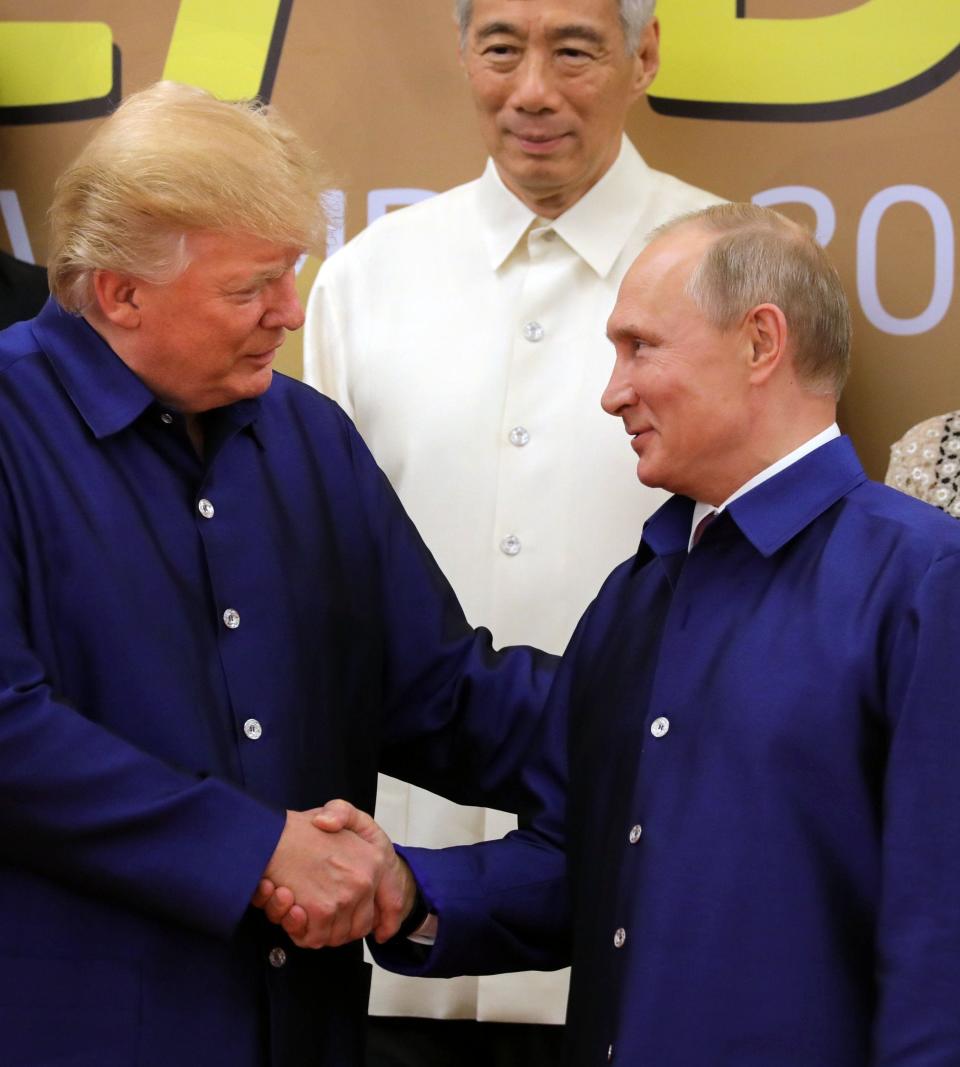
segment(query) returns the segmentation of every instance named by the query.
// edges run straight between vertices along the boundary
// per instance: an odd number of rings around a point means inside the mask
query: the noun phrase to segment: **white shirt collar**
[[[695,503],[691,519],[691,529],[688,544],[688,551],[692,548],[694,533],[700,521],[711,512],[721,513],[734,501],[782,471],[816,449],[841,435],[837,422],[833,424],[810,439],[760,472],[731,494],[719,507],[699,501]]]
[[[623,136],[620,152],[612,166],[590,190],[558,218],[545,222],[602,278],[608,274],[640,220],[645,201],[645,189],[649,182],[649,169],[628,138]],[[513,251],[532,223],[545,224],[505,186],[491,158],[478,184],[477,201],[479,216],[492,270],[498,270]]]

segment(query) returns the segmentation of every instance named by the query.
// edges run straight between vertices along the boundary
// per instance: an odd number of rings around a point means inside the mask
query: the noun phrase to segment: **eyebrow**
[[[611,317],[607,324],[605,332],[608,339],[612,341],[618,338],[630,335],[634,332],[631,327],[629,321],[623,319],[615,320]]]
[[[617,321],[609,321],[606,331],[607,338],[612,342],[634,338],[657,339],[660,333],[654,328],[653,324],[645,325],[633,318],[623,318]]]
[[[606,38],[594,27],[584,24],[573,23],[560,26],[548,31],[547,37],[553,43],[562,40],[575,39],[584,40],[597,45],[602,46],[606,44]],[[493,36],[504,35],[518,37],[523,36],[516,24],[504,21],[494,21],[485,25],[478,30],[476,36],[477,41],[483,42]]]
[[[519,31],[515,24],[502,21],[496,21],[487,24],[478,30],[476,35],[477,41],[482,41],[496,35],[505,35],[520,36]]]
[[[241,290],[254,287],[279,278],[292,268],[278,265],[277,267],[264,269],[253,274],[237,274],[226,280],[226,288]]]
[[[579,24],[569,24],[557,28],[548,32],[548,38],[553,42],[571,38],[585,40],[597,45],[606,45],[606,39],[599,31],[589,25]]]

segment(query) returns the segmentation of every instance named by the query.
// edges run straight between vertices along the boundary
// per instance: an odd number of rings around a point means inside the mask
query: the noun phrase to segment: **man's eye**
[[[589,60],[593,57],[589,53],[580,49],[572,48],[563,48],[558,51],[558,55],[563,59],[573,62],[584,62]]]
[[[509,59],[514,57],[519,50],[514,46],[503,44],[493,44],[484,49],[483,53],[486,57],[494,59]]]

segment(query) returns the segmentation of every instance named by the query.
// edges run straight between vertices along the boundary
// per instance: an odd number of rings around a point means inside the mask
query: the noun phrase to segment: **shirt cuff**
[[[431,947],[435,944],[438,933],[438,916],[430,912],[414,932],[408,935],[408,940],[417,944]]]

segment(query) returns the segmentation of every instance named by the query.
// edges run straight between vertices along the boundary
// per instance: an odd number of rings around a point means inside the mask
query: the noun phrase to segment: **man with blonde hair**
[[[577,628],[553,687],[537,752],[569,777],[566,807],[542,812],[538,835],[438,853],[405,851],[438,923],[430,951],[392,943],[379,958],[412,974],[486,973],[552,951],[554,964],[573,958],[566,1062],[674,1067],[946,1067],[960,1062],[960,908],[960,719],[953,668],[960,643],[960,526],[941,512],[868,479],[834,415],[849,363],[850,317],[838,276],[810,235],[771,210],[727,204],[661,228],[627,273],[607,328],[617,355],[602,407],[624,425],[641,481],[676,494],[646,523],[638,552],[613,572]],[[559,849],[567,855],[568,881],[527,862]],[[534,914],[543,914],[554,929],[531,929]]]
[[[602,331],[622,278],[652,228],[678,214],[716,202],[718,198],[648,165],[624,133],[628,116],[658,72],[660,31],[652,0],[457,0],[460,57],[489,159],[482,177],[379,219],[322,266],[308,304],[304,350],[306,379],[339,402],[352,418],[448,576],[472,622],[490,627],[497,645],[524,642],[559,654],[608,571],[636,548],[643,522],[665,498],[659,490],[637,487],[617,434],[596,403],[607,373],[608,347]],[[419,983],[375,972],[372,1000],[371,1067],[416,1067],[524,1062],[527,1067],[553,1067],[560,1053],[566,975],[541,974]],[[514,824],[503,812],[459,808],[392,780],[381,785],[378,815],[396,840],[434,846],[499,836]]]
[[[338,795],[372,808],[378,765],[463,801],[525,804],[524,791],[503,783],[529,743],[551,671],[548,660],[526,650],[492,653],[487,633],[470,631],[448,586],[349,421],[335,405],[306,386],[271,372],[276,348],[303,320],[294,285],[294,263],[322,231],[319,175],[312,154],[274,114],[256,104],[226,104],[197,89],[162,83],[131,97],[104,123],[58,184],[51,213],[50,300],[37,317],[0,334],[0,986],[1,1059],[7,1067],[228,1065],[232,1067],[344,1067],[361,1062],[369,970],[354,939],[370,931],[391,937],[407,911],[405,869],[384,837],[319,832],[307,811]],[[263,876],[290,888],[311,929],[295,943],[250,904],[275,908],[257,888]]]

